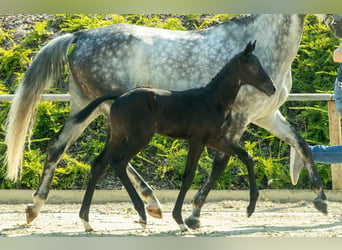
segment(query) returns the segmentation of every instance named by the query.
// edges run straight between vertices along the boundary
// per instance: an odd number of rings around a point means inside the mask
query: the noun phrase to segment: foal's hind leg
[[[110,162],[110,164],[117,174],[129,195],[134,205],[135,210],[139,213],[139,222],[142,227],[145,228],[147,223],[147,220],[145,212],[144,204],[141,198],[137,192],[128,175],[127,165],[131,158],[137,154],[143,147],[147,145],[149,141],[153,134],[146,131],[140,133],[134,134],[128,133],[129,137],[126,137],[126,141],[122,142],[115,148],[111,149],[112,155]],[[149,127],[147,123],[145,127]],[[109,142],[110,145],[114,142]]]
[[[92,121],[101,113],[95,111],[85,122],[75,125],[71,116],[67,119],[66,123],[62,129],[50,140],[49,144],[47,157],[40,182],[39,186],[33,195],[33,204],[27,205],[26,212],[27,223],[30,223],[38,216],[42,206],[43,206],[47,199],[55,169],[58,163],[66,151],[79,136],[89,124]],[[147,203],[146,208],[149,214],[154,217],[159,218],[163,217],[159,201],[154,195],[153,191],[143,179],[136,172],[129,163],[128,169],[130,178],[133,178],[139,187],[137,190],[142,199]]]
[[[91,167],[91,171],[88,182],[86,191],[83,200],[79,215],[82,221],[86,232],[88,232],[93,231],[93,230],[89,223],[89,210],[93,195],[96,184],[98,180],[105,172],[106,167],[108,163],[108,156],[112,152],[108,152],[107,147],[105,147],[104,151],[96,158]]]

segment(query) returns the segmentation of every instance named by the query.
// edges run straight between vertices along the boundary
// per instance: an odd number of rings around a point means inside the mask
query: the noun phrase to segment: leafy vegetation
[[[190,29],[195,30],[203,29],[224,21],[235,15],[225,14],[215,15],[74,15],[54,15],[52,19],[36,22],[33,31],[18,40],[15,36],[16,31],[0,27],[0,94],[13,93],[19,83],[33,56],[41,47],[53,37],[64,33],[118,23],[127,23],[167,29],[184,30]],[[310,93],[331,92],[337,71],[337,65],[332,60],[332,52],[339,43],[330,31],[313,16],[309,15],[306,20],[306,24],[300,48],[292,67],[293,81],[293,92]],[[12,183],[4,178],[5,170],[4,163],[0,168],[0,188],[25,188],[32,189],[37,187],[45,159],[49,139],[62,127],[69,112],[69,104],[54,102],[42,102],[39,107],[30,149],[25,150],[22,176],[20,182]],[[179,187],[186,159],[187,145],[182,141],[170,139],[156,135],[152,140],[150,144],[131,161],[133,165],[152,186],[159,188],[171,188],[175,189]],[[289,146],[260,128],[250,125],[240,142],[256,161],[257,182],[260,188],[295,188],[291,185],[288,171],[289,161]],[[73,189],[85,187],[90,169],[89,165],[102,150],[106,139],[107,123],[103,116],[94,121],[65,155],[57,168],[53,182],[53,188],[60,189]],[[281,108],[282,113],[297,129],[308,142],[314,144],[319,143],[328,144],[329,138],[327,124],[327,106],[325,102],[287,102]],[[238,159],[232,158],[229,162],[224,174],[216,184],[215,189],[248,189],[247,169]],[[205,180],[210,170],[213,157],[212,150],[206,150],[202,155],[192,188],[198,188]],[[4,124],[10,103],[2,103],[0,107],[0,151],[3,156],[6,148],[3,143],[4,133]],[[331,186],[331,177],[329,165],[317,164],[319,172],[325,182],[326,189]],[[307,174],[303,172],[296,188],[309,188]]]

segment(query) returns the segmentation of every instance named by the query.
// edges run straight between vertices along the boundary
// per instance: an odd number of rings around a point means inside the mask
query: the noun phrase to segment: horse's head
[[[341,39],[342,37],[342,14],[320,14],[316,15],[321,19],[321,21],[333,31],[336,37]]]
[[[257,56],[253,55],[254,48],[255,50],[256,41],[253,43],[249,42],[243,51],[236,56],[239,58],[239,65],[238,69],[241,81],[241,84],[246,84],[251,85],[255,87],[259,90],[263,92],[267,95],[270,96],[274,94],[276,90],[276,88],[272,80],[268,74],[267,74]]]

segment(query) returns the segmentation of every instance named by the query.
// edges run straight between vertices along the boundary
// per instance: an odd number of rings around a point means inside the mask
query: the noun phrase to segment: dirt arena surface
[[[246,217],[245,210],[247,206],[247,201],[222,201],[206,203],[202,211],[202,225],[200,229],[181,234],[171,215],[173,203],[163,204],[163,219],[148,218],[148,224],[146,230],[134,221],[139,218],[130,202],[120,202],[91,205],[90,222],[95,232],[88,233],[84,232],[83,226],[78,216],[80,204],[46,204],[43,208],[39,217],[28,226],[26,225],[24,211],[27,204],[18,204],[12,205],[0,204],[0,237],[80,237],[123,236],[138,237],[144,236],[157,237],[342,237],[342,223],[339,219],[342,212],[342,202],[329,202],[329,215],[324,215],[318,212],[310,202],[303,201],[294,203],[283,203],[268,201],[259,201],[255,212],[250,218]],[[191,204],[185,203],[183,211],[184,217],[189,216],[191,209]]]

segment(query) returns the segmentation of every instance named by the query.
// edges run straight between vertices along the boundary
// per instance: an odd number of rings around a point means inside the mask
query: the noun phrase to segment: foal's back
[[[113,103],[111,110],[111,121],[112,131],[119,130],[127,135],[131,135],[138,136],[142,134],[152,134],[156,133],[174,138],[185,139],[195,135],[201,137],[206,137],[217,132],[224,121],[224,111],[219,114],[212,105],[212,100],[207,100],[210,95],[206,88],[195,89],[178,92],[158,89],[146,88],[138,88],[124,94]]]

